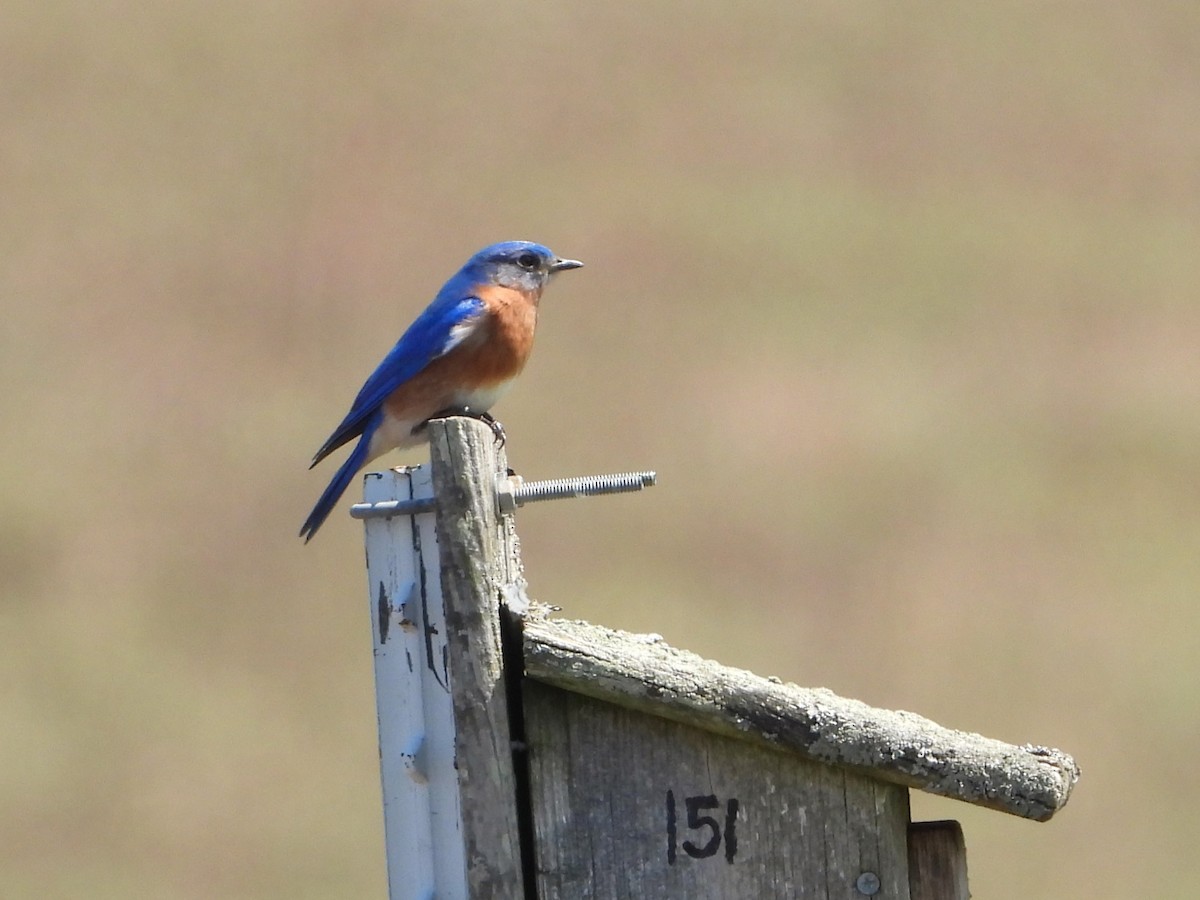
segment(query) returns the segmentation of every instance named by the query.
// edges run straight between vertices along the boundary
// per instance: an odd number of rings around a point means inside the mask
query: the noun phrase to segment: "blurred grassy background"
[[[308,548],[294,534],[334,467],[304,468],[381,354],[465,256],[494,239],[532,238],[588,263],[546,295],[538,351],[520,386],[500,406],[514,466],[531,478],[654,467],[661,486],[639,497],[531,507],[519,519],[533,595],[580,618],[645,631],[720,660],[1003,739],[1059,746],[1077,755],[1085,774],[1067,810],[1044,826],[921,796],[914,814],[963,821],[977,898],[1195,897],[1200,557],[1200,6],[1182,3],[841,4],[263,2],[75,3],[16,0],[0,7],[0,371],[8,392],[0,488],[0,897],[381,898],[385,889],[360,528],[338,515]]]

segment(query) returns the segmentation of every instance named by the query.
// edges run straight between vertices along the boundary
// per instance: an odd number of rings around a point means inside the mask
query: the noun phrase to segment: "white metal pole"
[[[374,653],[387,864],[390,900],[468,900],[467,875],[459,788],[455,760],[455,728],[447,659],[446,636],[434,512],[365,520],[367,566]],[[428,465],[366,474],[364,495],[367,503],[432,499],[434,490]]]

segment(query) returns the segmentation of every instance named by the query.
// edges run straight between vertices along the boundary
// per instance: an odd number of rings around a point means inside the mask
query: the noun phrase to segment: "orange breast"
[[[385,402],[388,413],[399,420],[421,420],[458,402],[465,395],[509,382],[521,372],[531,353],[536,326],[539,295],[488,285],[476,294],[487,304],[488,314],[477,330],[449,353],[437,359],[394,392]]]
[[[480,290],[478,295],[488,307],[487,320],[478,332],[447,356],[447,360],[461,356],[462,371],[474,385],[482,385],[509,380],[519,374],[531,354],[536,327],[540,292],[524,292],[492,285]]]

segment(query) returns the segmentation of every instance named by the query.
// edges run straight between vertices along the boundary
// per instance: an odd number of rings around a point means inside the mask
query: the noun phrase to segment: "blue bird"
[[[341,446],[358,437],[357,445],[333,477],[299,532],[306,542],[317,532],[360,469],[387,451],[415,446],[427,439],[425,423],[441,414],[465,414],[484,419],[503,434],[488,412],[523,369],[532,349],[540,297],[554,274],[584,265],[576,260],[560,258],[543,245],[525,241],[508,241],[487,246],[469,259],[410,326],[363,385],[347,415],[315,454],[310,469]]]

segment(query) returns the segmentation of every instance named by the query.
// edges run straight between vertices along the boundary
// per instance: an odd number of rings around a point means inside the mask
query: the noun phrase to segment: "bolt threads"
[[[637,472],[564,478],[522,483],[515,488],[514,495],[518,505],[554,499],[637,491],[655,484],[656,472]]]

